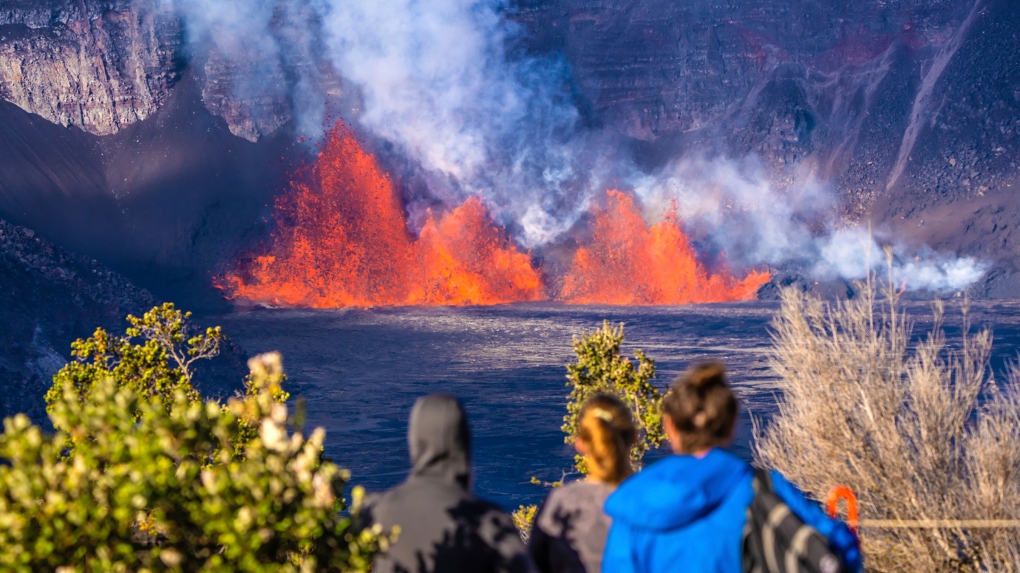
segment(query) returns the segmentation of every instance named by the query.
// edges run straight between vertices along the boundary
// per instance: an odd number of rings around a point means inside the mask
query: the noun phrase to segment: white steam
[[[563,90],[562,67],[554,61],[531,58],[508,59],[505,46],[517,35],[516,27],[503,17],[504,3],[473,0],[334,0],[324,19],[331,55],[345,79],[360,88],[364,108],[358,121],[414,159],[427,171],[440,176],[431,180],[434,192],[454,200],[479,192],[511,222],[517,224],[520,238],[533,247],[557,239],[573,222],[567,214],[578,212],[584,196],[576,191],[579,181],[575,158],[584,140],[577,133],[578,114]]]
[[[754,160],[681,159],[656,174],[636,172],[619,158],[605,133],[583,129],[566,85],[567,69],[560,60],[508,53],[520,37],[520,29],[506,18],[506,0],[167,0],[185,16],[190,37],[214,42],[217,49],[257,70],[265,68],[268,76],[288,75],[289,100],[302,127],[321,121],[325,99],[319,67],[324,62],[343,78],[344,86],[357,94],[339,114],[370,132],[415,166],[433,198],[451,206],[478,192],[524,246],[535,249],[564,238],[590,204],[608,185],[634,189],[652,216],[676,202],[688,231],[709,256],[725,253],[726,260],[737,269],[763,265],[791,265],[816,278],[862,278],[886,265],[883,246],[893,249],[893,277],[910,289],[959,290],[978,280],[987,268],[975,260],[912,249],[861,229],[841,229],[829,217],[837,205],[829,188],[809,175],[778,191]]]
[[[796,266],[816,279],[865,279],[871,272],[887,278],[909,290],[958,291],[967,288],[981,278],[988,266],[970,257],[961,258],[934,252],[927,248],[917,249],[881,238],[861,227],[840,228],[829,218],[835,204],[831,191],[807,173],[781,192],[770,184],[764,170],[750,158],[739,161],[720,159],[686,159],[676,162],[657,176],[636,177],[634,187],[645,204],[657,211],[677,205],[686,227],[694,239],[714,247],[738,266],[752,266],[760,264]]]

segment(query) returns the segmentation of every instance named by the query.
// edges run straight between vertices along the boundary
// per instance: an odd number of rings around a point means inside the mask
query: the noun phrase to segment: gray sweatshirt
[[[363,516],[368,525],[377,523],[388,529],[400,525],[399,538],[388,552],[375,560],[375,573],[534,573],[534,568],[510,516],[498,506],[478,498],[470,491],[470,439],[467,418],[459,402],[453,396],[434,394],[419,399],[412,410],[408,433],[412,465],[411,475],[401,485],[381,494],[369,496]]]
[[[606,484],[576,481],[553,490],[547,497],[536,517],[527,549],[541,573],[598,573],[601,569],[602,556],[611,521],[603,512],[603,504],[614,488]]]

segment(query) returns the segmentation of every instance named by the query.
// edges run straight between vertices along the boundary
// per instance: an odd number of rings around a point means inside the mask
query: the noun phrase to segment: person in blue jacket
[[[753,498],[753,470],[749,464],[723,449],[732,439],[739,405],[727,382],[724,365],[713,362],[695,366],[679,377],[662,401],[663,424],[674,454],[653,464],[624,481],[606,501],[605,512],[613,520],[603,556],[602,571],[614,573],[642,572],[738,573],[742,571],[742,539],[748,508]],[[861,556],[857,539],[846,525],[825,515],[819,505],[810,500],[776,471],[771,474],[774,491],[801,519],[828,539],[834,553],[840,556],[845,567],[852,571],[861,571]]]

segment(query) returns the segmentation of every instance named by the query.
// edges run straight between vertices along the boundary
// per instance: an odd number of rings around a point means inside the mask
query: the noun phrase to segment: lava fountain
[[[632,196],[611,189],[606,207],[594,207],[591,238],[577,250],[572,264],[564,280],[560,298],[566,302],[579,304],[598,303],[622,305],[669,305],[747,300],[755,299],[758,288],[770,280],[769,272],[753,271],[743,279],[737,279],[725,268],[713,274],[707,271],[681,227],[675,206],[651,227],[645,223]]]
[[[409,234],[397,188],[372,155],[364,150],[348,127],[340,122],[326,133],[317,160],[292,180],[290,191],[280,196],[275,203],[273,245],[270,252],[223,276],[217,283],[231,298],[273,305],[324,308],[405,305],[479,305],[544,299],[544,285],[528,254],[519,252],[504,231],[495,225],[481,200],[471,197],[462,205],[437,219],[431,215],[417,240]]]
[[[326,133],[316,161],[296,173],[287,192],[277,198],[274,208],[275,228],[269,253],[258,256],[217,279],[216,284],[232,299],[278,306],[326,308],[411,305],[481,305],[543,300],[547,289],[529,254],[519,251],[504,229],[496,225],[480,197],[471,197],[458,207],[439,216],[431,213],[417,238],[410,233],[397,187],[372,155],[363,149],[350,129],[342,121]],[[557,299],[573,304],[662,305],[754,299],[757,289],[769,279],[769,273],[755,271],[739,280],[726,269],[708,273],[681,227],[675,209],[654,225],[645,224],[632,196],[610,190],[607,206],[594,209],[591,237],[578,248]]]

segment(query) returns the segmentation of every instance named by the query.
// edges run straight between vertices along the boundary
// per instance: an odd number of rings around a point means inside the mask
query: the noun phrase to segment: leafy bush
[[[624,339],[624,326],[613,328],[605,320],[603,326],[573,339],[573,349],[578,362],[566,365],[568,384],[572,388],[567,398],[567,411],[562,428],[566,435],[565,443],[573,444],[579,428],[581,409],[588,398],[601,392],[617,396],[630,408],[638,431],[638,439],[630,452],[635,469],[640,469],[645,453],[650,449],[658,447],[665,438],[660,410],[661,394],[651,381],[655,376],[655,362],[640,350],[635,351],[636,364],[621,354],[620,349]],[[521,506],[512,514],[523,539],[528,537],[537,506]],[[575,467],[583,476],[588,473],[583,456],[575,455]]]
[[[778,414],[756,439],[755,454],[761,463],[776,468],[818,499],[836,484],[846,484],[858,494],[862,520],[1020,519],[1020,379],[1015,372],[1000,390],[987,367],[992,338],[986,330],[971,335],[964,304],[964,333],[957,350],[949,347],[941,327],[944,308],[937,300],[933,307],[935,326],[926,337],[911,347],[911,324],[891,291],[881,305],[873,285],[865,284],[858,299],[830,304],[791,289],[784,292],[780,310],[773,323],[774,348],[771,359],[782,394]],[[929,528],[869,528],[865,520],[861,532],[866,565],[872,571],[1020,571],[1020,540],[1015,529],[947,527]]]
[[[56,375],[47,410],[58,433],[47,437],[22,414],[5,420],[0,453],[10,464],[0,467],[0,569],[15,571],[369,571],[372,557],[392,539],[378,530],[359,531],[355,523],[361,491],[356,488],[349,516],[339,495],[350,475],[322,458],[323,430],[317,429],[308,436],[290,431],[279,354],[262,355],[251,360],[246,395],[221,403],[201,400],[191,385],[191,361],[214,353],[221,335],[216,328],[197,336],[188,336],[186,318],[166,304],[135,320],[125,337],[114,337],[99,329],[91,339],[74,343],[77,360]]]
[[[568,384],[572,388],[567,400],[567,412],[562,429],[566,433],[565,442],[572,445],[579,429],[581,409],[588,398],[599,393],[607,393],[618,397],[631,409],[638,432],[638,438],[630,452],[635,469],[640,469],[645,454],[648,450],[659,446],[665,438],[660,411],[661,396],[659,390],[649,381],[655,377],[654,359],[648,358],[639,348],[635,353],[637,365],[621,355],[620,348],[624,339],[624,328],[622,324],[614,329],[606,320],[601,328],[574,338],[573,347],[578,363],[566,365]],[[587,470],[583,456],[575,455],[575,464],[579,472],[586,475]]]
[[[515,526],[522,540],[526,544],[528,542],[534,521],[537,515],[538,505],[532,505],[526,506],[522,505],[512,513],[512,518]]]

